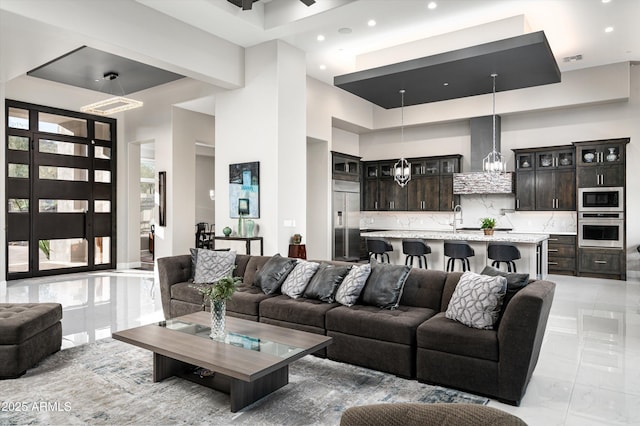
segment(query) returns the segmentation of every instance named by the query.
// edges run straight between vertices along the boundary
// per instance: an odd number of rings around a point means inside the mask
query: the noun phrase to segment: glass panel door
[[[12,122],[7,127],[6,151],[7,189],[7,279],[111,268],[116,267],[113,252],[115,245],[115,189],[112,184],[112,178],[115,174],[115,142],[109,139],[115,134],[115,120],[95,117],[101,121],[94,123],[93,116],[22,103],[8,100],[8,117]]]

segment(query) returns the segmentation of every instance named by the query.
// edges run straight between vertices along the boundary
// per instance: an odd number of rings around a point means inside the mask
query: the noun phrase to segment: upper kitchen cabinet
[[[559,210],[574,211],[576,207],[576,198],[575,169],[576,165],[575,150],[572,146],[555,146],[551,147],[520,149],[514,150],[516,165],[516,209],[523,211],[540,211]]]
[[[332,151],[332,178],[338,180],[356,181],[356,182],[360,181],[361,172],[360,171],[360,157],[345,154]]]
[[[577,164],[577,182],[579,188],[600,187],[620,187],[625,186],[625,156],[626,144],[629,142],[629,138],[577,142],[573,142],[576,148]]]
[[[411,165],[411,179],[405,187],[401,187],[394,181],[394,166],[397,160],[387,160],[367,162],[363,162],[362,205],[362,210],[405,211],[451,211],[454,205],[459,203],[459,196],[453,196],[453,173],[459,172],[461,155],[452,156],[426,157],[407,159]]]

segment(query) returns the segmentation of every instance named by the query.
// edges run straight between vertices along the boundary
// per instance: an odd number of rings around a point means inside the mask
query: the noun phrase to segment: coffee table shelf
[[[200,334],[180,331],[173,329],[164,322],[147,325],[113,333],[113,338],[154,352],[153,381],[157,382],[172,376],[178,376],[229,394],[232,412],[236,412],[288,383],[288,364],[308,354],[316,352],[331,343],[331,337],[241,319],[227,316],[227,331],[234,334],[234,338],[224,342],[214,340]],[[188,325],[208,327],[210,320],[210,312],[198,312],[168,321],[171,326],[180,322]],[[279,345],[279,350],[271,351],[277,354],[245,348],[238,343],[238,336],[245,337],[271,347]],[[193,372],[195,366],[204,368],[213,372],[212,376],[201,378]]]

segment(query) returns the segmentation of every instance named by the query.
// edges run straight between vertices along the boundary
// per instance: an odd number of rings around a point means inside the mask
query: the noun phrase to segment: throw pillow
[[[292,298],[298,298],[303,294],[311,278],[319,268],[320,264],[315,262],[310,262],[303,260],[298,260],[293,270],[288,274],[281,287],[281,292],[286,295]]]
[[[264,293],[268,295],[276,293],[280,288],[287,276],[296,265],[296,259],[292,259],[283,257],[279,254],[274,254],[257,272],[254,279],[254,285],[260,287]]]
[[[195,258],[196,263],[195,268],[194,283],[199,284],[214,283],[231,272],[235,265],[236,251],[226,251],[222,252],[203,249],[195,249],[197,252]]]
[[[317,299],[329,303],[333,303],[335,300],[335,294],[337,289],[348,273],[352,266],[339,266],[328,264],[321,264],[316,273],[311,279],[304,293],[304,298]]]
[[[365,264],[360,266],[353,266],[337,290],[335,299],[339,303],[346,306],[351,306],[355,304],[359,297],[371,272],[371,264]]]
[[[507,288],[505,296],[503,300],[498,319],[494,325],[497,328],[508,303],[515,295],[519,291],[529,283],[529,274],[523,273],[507,273],[490,266],[486,266],[481,273],[482,275],[493,276],[504,276],[507,280]]]
[[[194,281],[197,262],[197,257],[198,249],[196,248],[192,248],[190,249],[191,261],[191,272],[189,280],[189,282],[193,282]],[[222,249],[215,249],[212,251],[230,251],[229,247]],[[235,259],[234,262],[235,264]]]
[[[446,318],[455,320],[469,327],[480,329],[493,329],[493,325],[497,320],[502,301],[506,292],[507,284],[507,278],[499,276],[494,277],[478,274],[468,271],[462,274],[452,296],[445,314]]]
[[[386,309],[394,309],[398,307],[401,298],[404,285],[411,269],[409,266],[395,265],[383,263],[379,263],[372,259],[371,266],[371,273],[362,292],[362,303],[375,306]]]

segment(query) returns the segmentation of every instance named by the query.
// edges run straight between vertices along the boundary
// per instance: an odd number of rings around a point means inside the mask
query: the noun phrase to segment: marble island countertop
[[[367,237],[373,237],[395,239],[404,239],[415,238],[429,240],[461,240],[481,242],[508,242],[517,243],[536,244],[549,238],[549,234],[537,233],[519,233],[511,231],[507,232],[498,231],[494,232],[494,235],[488,236],[481,231],[460,230],[457,232],[442,230],[388,230],[384,231],[362,232],[360,236]]]

